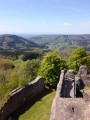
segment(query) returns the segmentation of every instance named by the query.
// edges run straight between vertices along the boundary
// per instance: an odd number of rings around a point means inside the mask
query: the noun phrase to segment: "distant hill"
[[[68,51],[76,48],[79,47],[79,46],[84,47],[89,51],[90,51],[90,35],[36,35],[30,36],[28,35],[27,37],[23,35],[23,37],[22,37],[15,35],[6,34],[4,35],[0,35],[0,50],[4,49],[5,50],[17,50],[22,49],[37,48],[44,48],[57,49],[64,50]]]
[[[26,39],[22,37],[16,35],[12,35],[7,34],[3,35],[0,35],[0,49],[8,50],[11,49],[9,50],[17,49],[15,50],[19,49],[23,49],[32,48],[37,48],[35,47],[40,48],[41,46],[40,45],[30,40],[29,41]]]
[[[77,47],[82,46],[86,48],[86,49],[90,51],[90,35],[36,35],[38,36],[28,37],[28,39],[32,41],[46,46],[52,49],[59,49],[63,50],[68,49],[73,49]]]

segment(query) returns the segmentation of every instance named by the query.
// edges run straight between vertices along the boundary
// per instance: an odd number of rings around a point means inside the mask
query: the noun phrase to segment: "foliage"
[[[20,65],[22,63],[21,59],[18,59],[11,62],[16,66],[16,65]]]
[[[29,60],[25,62],[24,62],[18,66],[17,66],[13,69],[6,69],[7,68],[11,68],[6,66],[5,66],[6,64],[4,65],[5,67],[5,69],[0,69],[0,105],[1,107],[1,103],[5,102],[5,101],[7,98],[9,93],[14,89],[18,87],[24,86],[24,85],[33,80],[36,78],[38,69],[39,69],[39,60]],[[3,62],[7,63],[5,61]],[[3,67],[3,64],[2,65]]]
[[[24,56],[23,54],[19,56],[19,60],[20,59],[23,61],[25,61],[25,54]]]
[[[25,82],[23,81],[27,82],[31,81],[36,78],[38,69],[39,69],[39,60],[29,60],[20,65],[19,73],[18,73],[20,77],[20,79],[24,80],[22,81]]]
[[[4,59],[8,59],[13,60],[13,61],[18,59],[20,55],[24,55],[25,57],[25,61],[29,59],[29,60],[36,59],[40,57],[41,59],[41,57],[44,53],[44,49],[32,48],[30,49],[24,49],[10,50],[0,50],[0,58]],[[48,52],[48,49],[47,50]]]
[[[40,53],[36,52],[27,52],[25,55],[25,60],[30,60],[39,58],[41,55]]]
[[[88,73],[90,73],[90,56],[89,54],[86,58],[87,60],[86,65],[88,69]]]
[[[10,60],[6,59],[1,59],[0,62],[0,69],[6,69],[4,70],[9,69],[15,68],[14,67],[14,66],[12,62]]]
[[[76,48],[78,49],[73,50],[70,57],[69,56],[68,62],[68,66],[69,68],[74,70],[76,73],[78,71],[80,66],[83,65],[85,65],[87,61],[87,51],[86,53],[85,49],[81,48]]]
[[[9,82],[10,78],[9,80],[10,76],[11,71],[10,73],[11,70],[10,69],[6,70],[5,69],[1,69],[0,72],[0,107],[2,103],[4,103],[7,98],[9,93],[10,93],[10,87],[8,85],[10,81]],[[14,87],[14,84],[13,85]]]
[[[45,77],[46,81],[45,79],[45,83],[51,85],[49,86],[53,86],[57,84],[59,79],[60,71],[67,68],[66,63],[59,55],[58,52],[54,52],[56,51],[48,53],[47,53],[42,60],[40,66],[39,73],[38,74],[44,77]]]
[[[39,61],[37,60],[29,60],[25,62],[24,61],[21,65],[20,63],[20,66],[16,66],[16,69],[15,67],[14,72],[13,70],[10,76],[10,80],[12,81],[8,82],[11,84],[9,84],[13,90],[14,89],[17,87],[22,86],[35,79],[37,75],[37,72],[39,68]]]

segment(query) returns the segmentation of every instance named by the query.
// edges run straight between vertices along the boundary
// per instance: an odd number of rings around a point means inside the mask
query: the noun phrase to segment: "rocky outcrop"
[[[11,92],[9,97],[7,101],[4,105],[0,110],[0,120],[7,120],[7,117],[18,108],[23,104],[34,97],[36,95],[42,92],[45,88],[44,83],[44,79],[41,77],[37,77],[35,80],[30,83],[29,82],[26,86],[19,88],[16,89]]]

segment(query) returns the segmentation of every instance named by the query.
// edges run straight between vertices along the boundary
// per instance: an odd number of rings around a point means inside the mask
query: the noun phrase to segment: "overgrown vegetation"
[[[14,66],[9,60],[0,60],[0,65],[2,66],[0,70],[0,105],[6,100],[9,93],[14,89],[18,87],[20,87],[35,79],[37,75],[37,72],[39,68],[39,60],[29,60],[25,62],[23,62],[23,63],[19,65],[14,68],[11,67]]]

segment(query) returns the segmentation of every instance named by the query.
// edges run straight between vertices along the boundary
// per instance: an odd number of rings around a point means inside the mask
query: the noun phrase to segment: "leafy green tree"
[[[24,83],[24,81],[28,82],[34,80],[36,78],[38,69],[39,69],[39,60],[28,60],[22,64],[21,65],[19,70],[19,74],[21,81],[23,81]]]
[[[85,49],[81,48],[76,48],[78,49],[73,50],[70,57],[69,56],[68,62],[68,66],[69,68],[75,70],[73,71],[78,72],[80,66],[82,65],[86,65],[87,61],[87,51],[86,53]]]
[[[25,54],[24,56],[23,54],[19,56],[19,60],[20,59],[23,61],[25,61]]]
[[[67,67],[66,62],[62,59],[58,53],[59,52],[54,52],[56,51],[48,53],[44,56],[44,57],[41,62],[40,67],[38,74],[44,77],[45,79],[45,83],[51,86],[55,86],[58,82],[60,74],[60,71],[66,69]]]
[[[90,53],[86,58],[87,60],[86,65],[88,69],[88,73],[90,73]]]

